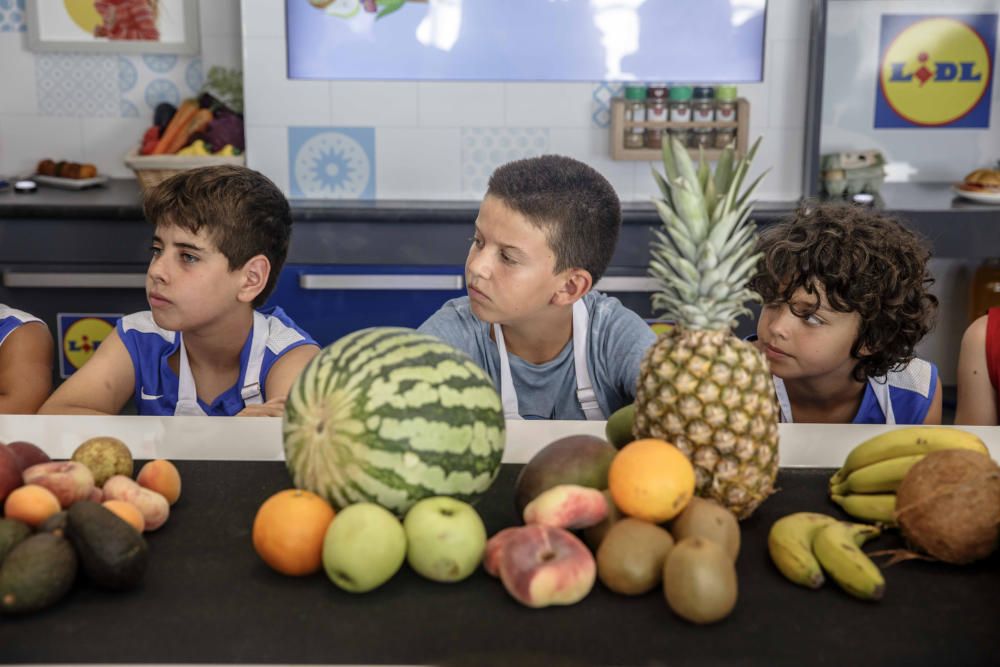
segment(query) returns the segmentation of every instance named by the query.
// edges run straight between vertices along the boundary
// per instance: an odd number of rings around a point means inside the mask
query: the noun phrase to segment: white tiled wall
[[[112,53],[67,54],[28,51],[23,9],[26,0],[8,0],[0,4],[0,175],[10,176],[30,174],[38,160],[46,158],[94,163],[100,172],[116,177],[133,177],[133,173],[123,164],[124,155],[137,144],[152,120],[152,108],[161,99],[190,96],[198,92],[203,74],[210,66],[241,67],[241,23],[239,0],[206,0],[199,3],[201,54],[194,57],[123,55]]]
[[[591,164],[607,176],[624,201],[645,201],[657,191],[648,163],[610,160],[607,128],[593,119],[595,84],[579,83],[355,82],[291,81],[286,78],[286,60],[284,0],[242,0],[243,33],[249,137],[260,136],[266,131],[297,126],[337,128],[374,127],[375,199],[479,199],[485,178],[496,166],[514,157],[537,154],[540,134],[542,150],[566,154]],[[765,200],[792,200],[801,194],[810,4],[803,0],[769,0],[764,80],[761,84],[739,85],[739,93],[751,102],[751,137],[764,136],[755,170],[772,169],[758,194]],[[249,140],[248,162],[279,183],[289,184],[292,157],[271,146],[260,146]]]

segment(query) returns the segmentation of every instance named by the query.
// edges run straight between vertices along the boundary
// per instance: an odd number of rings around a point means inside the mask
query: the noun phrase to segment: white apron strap
[[[505,419],[521,420],[517,396],[513,383],[509,360],[502,332],[502,327],[494,322],[493,328],[500,359],[501,391],[501,398]]]
[[[793,423],[792,412],[788,395],[782,379],[777,376],[772,376],[775,388],[775,392],[779,403],[781,420],[782,423]]]
[[[868,381],[872,388],[878,404],[882,411],[887,425],[896,425],[893,411],[889,386],[888,382],[877,382],[870,377]]]
[[[190,367],[182,334],[178,332],[178,337],[180,350],[178,394],[174,416],[206,416],[198,401],[194,379]]]
[[[263,403],[260,382],[260,375],[265,354],[268,329],[267,319],[263,314],[254,311],[252,338],[248,362],[241,394],[245,405],[259,404]]]
[[[574,360],[578,400],[587,420],[604,420],[605,416],[600,407],[589,374],[587,356],[588,348],[589,314],[581,298],[573,304],[573,338]]]

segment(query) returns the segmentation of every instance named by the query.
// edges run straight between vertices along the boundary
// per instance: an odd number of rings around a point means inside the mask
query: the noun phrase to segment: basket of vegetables
[[[160,103],[155,109],[153,123],[144,134],[141,144],[126,155],[125,164],[134,171],[142,189],[148,189],[175,174],[185,170],[205,166],[226,164],[245,165],[245,146],[242,110],[242,87],[240,74],[214,68],[209,73],[207,88],[196,98],[185,99],[177,108],[168,103]]]

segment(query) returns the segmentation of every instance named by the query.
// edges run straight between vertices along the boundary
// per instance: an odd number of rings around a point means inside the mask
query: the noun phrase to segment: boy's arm
[[[48,397],[52,388],[52,373],[54,346],[51,334],[44,323],[28,322],[18,327],[9,334],[0,347],[0,414],[35,414]]]
[[[987,317],[985,314],[970,325],[963,336],[958,363],[956,425],[997,425],[998,421],[997,406],[997,393],[989,378],[986,351]]]
[[[237,416],[282,416],[286,399],[293,383],[308,363],[318,354],[320,349],[317,345],[307,344],[297,347],[285,353],[273,364],[268,372],[265,382],[265,394],[269,399],[262,404],[246,406]]]
[[[923,422],[926,425],[940,425],[942,422],[942,385],[939,375],[937,378],[931,405]]]
[[[89,360],[63,383],[41,407],[38,414],[60,414],[117,415],[135,391],[135,370],[130,356],[115,328],[103,341]]]

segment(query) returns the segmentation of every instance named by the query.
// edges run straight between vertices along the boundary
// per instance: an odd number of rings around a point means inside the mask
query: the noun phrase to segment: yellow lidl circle
[[[94,28],[103,22],[100,15],[95,8],[93,0],[64,0],[66,12],[79,27],[88,34],[93,34]]]
[[[63,352],[67,360],[73,368],[78,369],[91,358],[99,345],[112,331],[113,325],[107,321],[99,318],[88,317],[76,321],[71,324],[67,328],[63,337]]]
[[[915,124],[932,126],[943,125],[956,121],[974,108],[986,92],[991,73],[991,61],[988,49],[981,36],[967,24],[953,18],[930,18],[918,22],[902,31],[888,47],[882,57],[879,80],[885,99],[899,116]]]

